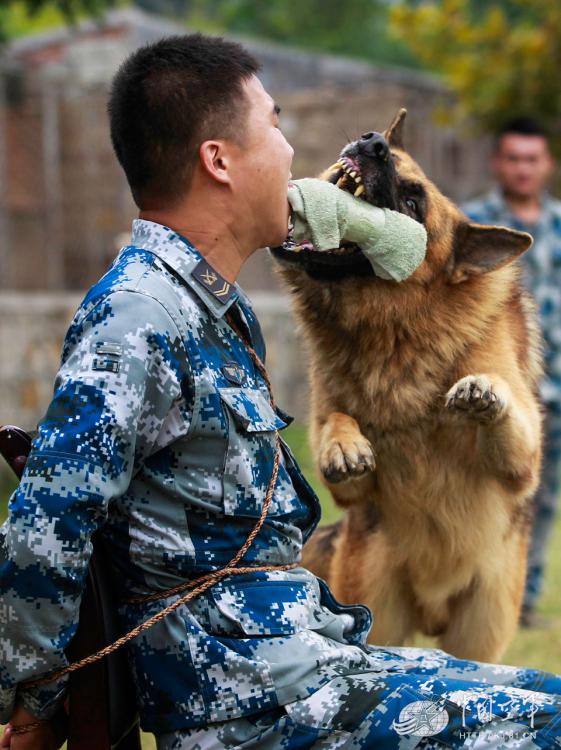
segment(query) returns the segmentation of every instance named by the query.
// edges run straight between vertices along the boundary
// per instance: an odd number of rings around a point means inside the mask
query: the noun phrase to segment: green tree
[[[174,3],[176,8],[183,3],[186,11],[186,20],[194,26],[264,38],[308,50],[321,51],[369,60],[408,65],[415,64],[414,57],[403,43],[388,32],[388,3],[384,0],[279,0],[136,0],[137,4],[144,6]]]
[[[2,4],[0,8],[0,42],[6,42],[10,37],[20,33],[29,26],[29,31],[35,30],[37,18],[42,17],[46,18],[46,25],[62,21],[71,24],[76,22],[82,16],[100,16],[104,10],[117,4],[117,0],[1,0]]]
[[[69,22],[73,22],[81,15],[100,16],[104,10],[115,5],[115,0],[25,0],[25,4],[30,14],[34,14],[49,6],[55,6]]]
[[[392,29],[424,63],[434,70],[442,73],[458,97],[458,106],[449,115],[461,119],[468,117],[480,124],[483,129],[494,131],[508,118],[524,114],[532,114],[550,128],[553,133],[559,133],[561,121],[561,91],[558,81],[561,59],[561,3],[548,0],[508,0],[489,2],[478,0],[442,0],[415,4],[403,2],[393,8],[391,14]]]

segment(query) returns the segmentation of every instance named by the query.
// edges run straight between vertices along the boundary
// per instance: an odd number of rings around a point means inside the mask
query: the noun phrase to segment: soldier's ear
[[[460,283],[471,277],[495,270],[513,261],[526,251],[531,245],[533,241],[531,235],[503,227],[482,225],[463,222],[456,229],[453,255],[451,264],[450,279],[452,283]]]
[[[403,137],[404,123],[407,112],[406,108],[401,108],[394,118],[392,122],[383,135],[390,146],[396,148],[403,149],[404,147]]]

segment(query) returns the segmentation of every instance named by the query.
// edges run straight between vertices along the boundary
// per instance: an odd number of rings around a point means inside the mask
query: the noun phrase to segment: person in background
[[[545,410],[544,433],[544,452],[541,484],[535,497],[533,527],[529,552],[528,569],[521,620],[521,624],[526,627],[544,626],[546,622],[536,611],[537,602],[542,591],[547,548],[556,515],[561,479],[561,203],[548,193],[547,186],[554,168],[554,164],[546,131],[535,121],[527,116],[505,123],[498,136],[492,160],[492,167],[497,184],[491,192],[466,204],[463,209],[471,220],[486,224],[499,224],[530,233],[534,239],[533,247],[522,258],[525,284],[536,299],[545,341],[545,375],[542,385],[542,394]]]

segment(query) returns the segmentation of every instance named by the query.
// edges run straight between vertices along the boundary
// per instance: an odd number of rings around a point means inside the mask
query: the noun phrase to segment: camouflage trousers
[[[382,648],[369,646],[373,668],[332,678],[313,694],[271,711],[210,725],[204,728],[177,731],[157,736],[157,750],[278,750],[326,750],[359,748],[389,750],[452,748],[491,749],[515,748],[524,750],[561,748],[561,677],[538,670],[460,660],[440,650],[412,648]]]

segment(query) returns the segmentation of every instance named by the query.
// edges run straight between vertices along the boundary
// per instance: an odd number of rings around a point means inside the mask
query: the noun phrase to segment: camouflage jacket
[[[64,650],[75,632],[94,530],[103,535],[123,598],[120,615],[127,631],[164,607],[171,598],[133,605],[123,602],[128,596],[162,590],[224,565],[234,556],[258,518],[273,467],[275,430],[283,430],[290,418],[272,406],[267,389],[244,344],[223,316],[233,305],[254,349],[264,359],[264,341],[248,301],[239,287],[225,282],[186,239],[158,224],[137,219],[133,225],[132,244],[122,250],[109,271],[88,293],[68,329],[52,402],[41,424],[20,486],[9,501],[9,516],[0,533],[0,722],[9,719],[15,698],[38,716],[50,717],[64,698],[65,679],[37,689],[18,688],[18,683],[66,664]],[[250,574],[226,580],[190,604],[184,605],[127,646],[135,679],[143,729],[157,733],[246,715],[306,696],[334,677],[362,661],[371,618],[367,608],[339,606],[323,583],[301,567],[292,570]],[[243,561],[247,564],[285,564],[299,561],[302,545],[319,521],[320,505],[283,441],[279,476],[266,522]]]

